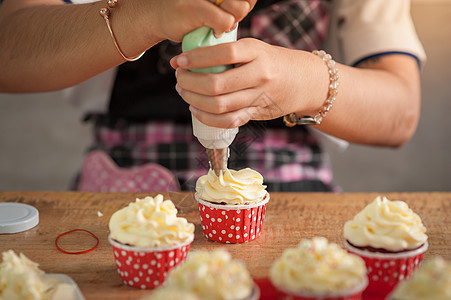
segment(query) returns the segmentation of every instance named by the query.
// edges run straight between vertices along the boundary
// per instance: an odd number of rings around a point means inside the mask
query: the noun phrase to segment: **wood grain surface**
[[[77,283],[86,299],[138,299],[148,292],[123,285],[117,274],[111,247],[108,241],[108,221],[113,213],[136,199],[149,195],[154,197],[157,193],[136,194],[132,193],[92,193],[70,192],[36,192],[4,191],[0,194],[0,202],[17,202],[29,204],[37,208],[40,215],[40,224],[34,228],[21,233],[0,235],[0,252],[12,249],[17,253],[21,252],[40,265],[41,269],[48,273],[67,274]],[[272,262],[287,248],[296,246],[301,239],[322,236],[342,245],[343,225],[379,194],[373,193],[273,193],[268,204],[262,234],[257,240],[242,244],[222,244],[208,240],[203,236],[198,211],[198,207],[192,193],[184,192],[164,193],[166,199],[172,199],[181,215],[196,225],[195,239],[191,246],[192,250],[202,249],[207,250],[222,247],[229,251],[233,257],[244,261],[251,274],[255,278],[267,277]],[[424,259],[438,254],[447,260],[451,260],[451,193],[392,193],[384,195],[393,200],[403,200],[421,217],[426,227],[430,245]],[[55,239],[59,234],[77,228],[89,230],[100,239],[99,246],[93,251],[85,254],[75,255],[64,254],[55,248]],[[59,244],[66,250],[77,251],[89,248],[95,244],[95,239],[85,233],[80,232],[62,237]]]

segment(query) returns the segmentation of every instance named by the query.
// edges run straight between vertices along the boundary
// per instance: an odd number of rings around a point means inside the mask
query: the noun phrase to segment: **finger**
[[[211,5],[208,1],[202,0],[200,1],[185,1],[183,5],[186,5],[186,15],[191,17],[193,22],[199,22],[199,19],[203,21],[199,23],[198,27],[205,26],[212,28],[216,32],[224,33],[228,30],[236,23],[235,16],[228,12],[215,5]]]
[[[239,23],[235,23],[232,27],[233,28],[231,28],[226,32],[231,32],[237,28],[238,24]]]
[[[213,97],[191,92],[183,89],[177,84],[176,89],[182,98],[189,104],[203,111],[214,114],[223,114],[238,110],[250,106],[257,106],[261,104],[261,91],[254,89],[249,89],[241,90],[237,92],[223,95],[213,96]]]
[[[223,9],[231,14],[235,17],[237,22],[239,22],[251,11],[252,7],[250,2],[242,0],[224,0],[220,6]]]
[[[254,8],[257,1],[258,0],[247,0],[245,1],[249,2],[250,8],[252,10]]]
[[[271,74],[265,75],[266,69],[259,72],[255,71],[253,66],[247,64],[234,69],[231,69],[219,74],[211,74],[190,72],[182,69],[177,69],[176,75],[178,84],[184,89],[196,93],[208,96],[217,96],[236,92],[242,90],[256,88],[260,87],[271,80]]]
[[[231,14],[236,18],[236,22],[239,22],[252,10],[256,3],[256,0],[249,0],[251,1],[243,0],[209,0],[211,3],[221,8]]]
[[[221,65],[225,65],[246,63],[251,61],[256,58],[260,49],[260,45],[261,41],[254,39],[244,38],[235,42],[225,43],[217,45],[190,50],[172,58],[174,64],[184,69],[193,69]]]
[[[176,73],[178,85],[185,90],[195,93],[207,96],[217,96],[237,92],[241,90],[252,89],[261,85],[262,81],[257,72],[247,71],[248,67],[247,65],[242,65],[239,70],[237,69],[233,69],[217,74],[197,73],[184,70],[178,69]]]
[[[222,7],[224,10],[231,14],[235,17],[235,22],[232,27],[225,31],[228,33],[231,32],[237,28],[238,24],[238,22],[242,20],[250,11],[251,8],[247,5],[244,3],[249,3],[241,0],[229,0],[229,4],[225,6],[227,7]],[[223,32],[219,32],[216,30],[214,30],[214,36],[217,38],[221,38],[223,34]],[[220,6],[223,2],[223,0],[209,0],[212,1],[215,5]],[[233,4],[238,2],[236,1],[240,1],[238,3],[241,3],[241,5],[233,5]]]
[[[219,115],[206,112],[198,109],[190,105],[190,110],[197,119],[201,122],[209,126],[221,128],[234,128],[239,127],[247,123],[253,119],[253,115],[258,111],[256,107],[248,107],[235,111],[224,114]]]

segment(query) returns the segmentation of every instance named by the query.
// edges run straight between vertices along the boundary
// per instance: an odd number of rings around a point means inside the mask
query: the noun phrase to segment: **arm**
[[[341,106],[338,102],[333,109],[337,111],[325,117],[326,122],[318,127],[323,131],[354,143],[398,147],[410,140],[416,130],[420,115],[421,97],[421,90],[419,68],[416,60],[410,56],[400,54],[396,55],[387,55],[362,62],[356,68],[340,65],[340,87],[338,101],[343,101]],[[328,116],[332,118],[327,120]]]
[[[0,64],[2,68],[0,75],[0,92],[38,92],[64,88],[81,82],[112,67],[124,62],[114,46],[104,20],[99,14],[99,10],[106,6],[106,1],[75,5],[65,4],[60,0],[4,0],[0,6]],[[228,4],[229,12],[205,0],[181,1],[153,0],[121,0],[117,8],[112,9],[110,21],[119,44],[123,52],[130,57],[140,54],[162,40],[167,39],[180,41],[184,34],[205,24],[221,33],[228,30],[252,8],[255,1],[235,0]]]
[[[242,125],[252,119],[257,120],[272,119],[293,112],[303,115],[315,115],[326,99],[328,91],[328,70],[323,61],[311,53],[272,46],[253,39],[243,39],[238,42],[198,49],[183,54],[173,59],[172,64],[177,69],[178,89],[184,100],[190,104],[192,111],[200,121],[212,126],[221,127],[233,127]],[[338,64],[340,80],[339,94],[332,110],[317,128],[327,133],[354,143],[397,147],[404,143],[413,135],[419,118],[420,95],[419,71],[415,59],[404,55],[388,55],[382,57],[377,61],[367,61],[356,68]],[[230,63],[238,64],[238,67],[219,74],[201,74],[188,72],[187,69]]]

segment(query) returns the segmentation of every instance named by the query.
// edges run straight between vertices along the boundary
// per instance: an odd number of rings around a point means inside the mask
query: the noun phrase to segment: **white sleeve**
[[[426,57],[425,52],[415,30],[410,13],[410,0],[339,0],[335,8],[334,14],[331,18],[331,39],[337,39],[330,43],[339,48],[335,50],[340,54],[341,62],[348,65],[352,65],[361,60],[372,56],[384,53],[397,53],[399,52],[409,54],[418,59],[421,64],[425,63]]]

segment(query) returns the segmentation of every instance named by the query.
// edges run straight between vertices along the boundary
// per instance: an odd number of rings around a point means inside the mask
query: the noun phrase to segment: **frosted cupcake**
[[[348,253],[338,245],[333,243],[329,243],[326,238],[316,237],[315,238],[302,240],[296,248],[291,248],[284,251],[281,257],[274,262],[270,270],[270,280],[279,292],[281,299],[361,299],[361,295],[368,283],[366,273],[365,263],[360,257]]]
[[[379,196],[373,202],[368,205],[351,220],[345,223],[344,230],[345,247],[351,252],[361,256],[365,261],[368,271],[369,284],[364,294],[383,298],[392,291],[398,282],[410,277],[414,269],[418,267],[428,246],[426,231],[420,217],[410,209],[404,201],[391,201],[384,197]]]
[[[269,200],[269,195],[263,182],[263,177],[257,172],[251,169],[248,168],[237,171],[229,169],[217,176],[211,168],[207,175],[201,176],[196,183],[196,192],[195,197],[199,204],[200,215],[202,227],[204,234],[207,238],[218,242],[227,243],[241,243],[251,241],[259,237],[261,232],[266,209],[266,205]]]
[[[399,283],[389,298],[391,300],[444,300],[451,299],[451,263],[445,261],[440,257],[435,257],[429,260],[425,260],[421,267],[415,270],[410,280],[407,280]]]
[[[154,198],[150,197],[139,199],[113,214],[109,223],[110,234],[109,239],[114,251],[114,255],[118,273],[124,284],[142,289],[153,288],[162,284],[165,280],[168,272],[177,265],[184,261],[194,237],[194,225],[188,222],[185,218],[177,217],[177,210],[171,200],[164,200],[163,195],[158,195]]]
[[[38,264],[30,260],[24,254],[17,255],[11,250],[2,253],[2,262],[0,265],[0,299],[16,300],[29,299],[54,300],[80,300],[84,299],[79,290],[71,279],[67,280],[60,274],[52,274],[55,276],[51,276],[39,269]]]
[[[210,252],[204,251],[192,251],[189,255],[185,263],[175,268],[168,278],[164,286],[159,289],[170,291],[176,290],[190,295],[194,295],[200,299],[219,300],[233,299],[234,300],[254,300],[259,299],[259,289],[252,279],[243,262],[238,260],[233,260],[230,254],[226,250],[218,249]],[[153,299],[151,294],[149,299]]]

